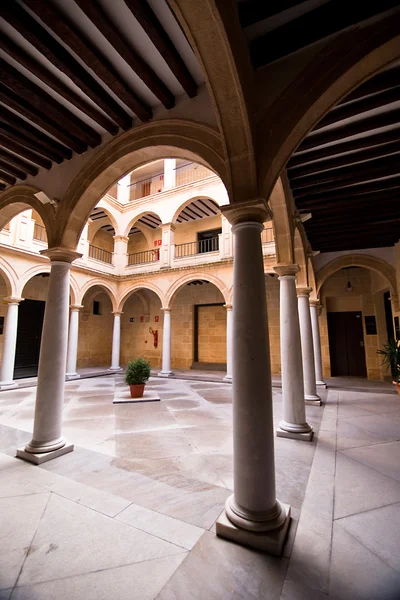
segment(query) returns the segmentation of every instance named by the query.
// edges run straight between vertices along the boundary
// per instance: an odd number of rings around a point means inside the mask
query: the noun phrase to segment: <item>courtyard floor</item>
[[[282,558],[271,557],[216,538],[214,525],[232,488],[232,385],[207,381],[151,379],[147,387],[160,395],[161,402],[141,404],[113,404],[114,395],[124,389],[121,375],[78,380],[66,383],[64,435],[75,444],[75,451],[37,467],[14,458],[15,448],[29,441],[32,428],[35,388],[10,390],[0,393],[0,600],[81,600],[259,600],[394,600],[400,598],[400,399],[388,385],[360,387],[356,382],[343,381],[322,393],[323,407],[307,407],[307,417],[316,432],[312,443],[275,438],[277,498],[291,505],[293,518]],[[278,422],[282,413],[280,388],[274,388],[274,417]]]

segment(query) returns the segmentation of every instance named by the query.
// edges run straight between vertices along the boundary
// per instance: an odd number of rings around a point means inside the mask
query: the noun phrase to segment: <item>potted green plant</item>
[[[130,393],[132,398],[139,398],[143,397],[145,385],[150,376],[151,370],[150,365],[144,358],[140,357],[135,360],[129,362],[125,376],[125,381],[130,387]]]
[[[398,394],[400,397],[400,340],[391,339],[388,343],[383,346],[384,347],[376,352],[382,356],[383,356],[383,364],[387,366],[391,373],[392,378],[392,382],[395,386]]]

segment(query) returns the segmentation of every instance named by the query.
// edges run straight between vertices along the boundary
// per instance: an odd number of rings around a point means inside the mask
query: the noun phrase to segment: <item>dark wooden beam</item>
[[[68,147],[77,153],[80,154],[86,151],[88,147],[86,143],[82,142],[70,134],[57,123],[51,119],[44,113],[34,108],[32,104],[18,95],[10,88],[0,83],[0,101],[34,123],[36,125],[42,128]]]
[[[327,131],[321,131],[307,136],[300,145],[297,150],[299,152],[320,146],[321,145],[341,140],[344,138],[364,133],[387,126],[398,125],[400,121],[400,109],[394,109],[375,116],[372,116],[333,128]]]
[[[350,154],[345,154],[328,160],[324,160],[313,163],[310,163],[306,166],[294,168],[289,170],[289,175],[295,177],[302,177],[314,173],[319,173],[323,171],[339,167],[344,167],[364,161],[376,158],[380,158],[391,155],[396,152],[400,152],[400,140],[398,141],[372,147],[358,152],[354,152]]]
[[[312,244],[312,248],[320,250],[320,252],[326,252],[339,251],[354,250],[368,248],[377,248],[393,246],[398,240],[397,238],[385,236],[381,238],[376,238],[368,234],[365,236],[355,238],[351,236],[342,241],[338,238],[325,242],[323,240],[313,241]]]
[[[4,191],[6,187],[6,184],[0,182],[0,191]]]
[[[101,136],[91,127],[76,116],[19,71],[0,58],[0,67],[2,74],[2,82],[35,108],[39,112],[43,115],[43,108],[45,105],[45,113],[48,118],[57,123],[62,123],[65,130],[72,136],[93,148],[97,146],[101,143]]]
[[[363,84],[359,86],[352,92],[345,97],[339,104],[340,105],[376,93],[383,91],[383,90],[398,86],[400,79],[400,67],[395,67],[374,76]]]
[[[335,189],[342,188],[347,190],[349,194],[349,186],[360,183],[365,182],[382,177],[388,177],[393,174],[398,174],[399,169],[398,165],[394,165],[391,170],[385,166],[380,169],[375,169],[374,173],[365,172],[357,176],[353,175],[346,180],[332,181],[318,185],[303,187],[300,189],[293,190],[295,198],[305,195],[311,192],[320,194],[331,191]],[[385,182],[380,182],[382,189],[385,189]]]
[[[19,179],[24,180],[26,179],[27,175],[27,174],[19,169],[18,169],[6,162],[2,160],[0,160],[0,169],[4,172]]]
[[[22,144],[0,133],[0,145],[7,150],[9,150],[26,159],[46,169],[46,170],[50,170],[52,165],[51,161],[36,153],[29,150]]]
[[[250,45],[251,56],[255,67],[259,67],[271,63],[351,26],[357,25],[363,21],[391,9],[399,7],[398,0],[382,0],[378,3],[359,2],[350,3],[346,0],[334,0],[319,6],[303,15],[279,27],[252,41]]]
[[[351,194],[343,198],[332,200],[326,200],[325,194],[310,201],[303,202],[301,198],[297,200],[296,205],[299,211],[306,211],[315,214],[321,212],[335,212],[341,210],[353,210],[354,207],[360,206],[366,208],[372,207],[376,212],[376,205],[382,206],[382,201],[386,207],[386,201],[400,201],[400,187],[379,192],[371,192],[370,194],[356,195],[352,196]]]
[[[389,175],[400,171],[400,153],[393,154],[388,157],[381,157],[371,160],[355,164],[352,164],[345,167],[326,170],[316,173],[299,177],[290,176],[290,183],[292,190],[300,189],[304,187],[332,181],[336,183],[340,181],[350,181],[355,177],[364,174],[370,175],[372,180],[375,175],[380,176],[384,176],[387,170]]]
[[[0,179],[8,184],[13,185],[16,183],[16,178],[12,176],[11,176],[3,171],[0,170]]]
[[[117,71],[109,61],[108,58],[95,48],[69,21],[67,17],[56,8],[53,4],[39,0],[25,0],[25,4],[85,63],[118,97],[122,101],[137,115],[140,120],[146,121],[152,118],[152,110],[146,103],[141,100],[122,78]]]
[[[395,206],[393,205],[384,211],[364,213],[363,211],[359,211],[355,220],[353,210],[353,218],[349,217],[349,212],[338,212],[336,218],[332,217],[329,213],[316,213],[315,217],[307,221],[306,230],[308,232],[321,233],[321,226],[328,228],[330,232],[337,228],[339,233],[348,229],[355,231],[361,228],[367,228],[375,224],[380,225],[400,222],[400,218]]]
[[[53,154],[49,157],[60,163],[64,158],[69,159],[72,157],[72,151],[26,121],[5,107],[1,107],[1,117],[2,121],[10,126],[16,131],[30,138],[35,142],[40,142],[42,149],[47,149]]]
[[[118,127],[99,110],[91,104],[88,103],[49,71],[40,63],[16,44],[8,37],[4,33],[0,32],[0,47],[11,57],[53,90],[101,126],[112,135],[116,135],[118,131]]]
[[[314,127],[313,131],[315,131],[348,118],[361,114],[365,112],[391,104],[400,100],[400,85],[391,89],[380,92],[371,96],[364,97],[350,103],[340,105],[329,111],[327,115]]]
[[[103,11],[99,3],[92,0],[75,0],[82,10],[118,53],[145,84],[162,103],[168,109],[172,108],[175,104],[175,97],[163,82],[135,50],[131,47],[129,43],[118,29],[113,24],[108,17]]]
[[[271,17],[279,13],[304,3],[304,0],[268,0],[268,2],[260,2],[260,0],[246,0],[240,2],[237,4],[240,22],[242,27],[246,27],[253,24]]]
[[[13,154],[2,149],[0,149],[0,159],[5,161],[10,164],[27,173],[35,177],[38,173],[38,169],[30,163],[19,158]]]
[[[339,143],[323,148],[316,148],[306,152],[300,153],[299,148],[288,162],[287,167],[288,169],[304,165],[319,159],[332,157],[340,154],[368,148],[396,141],[400,141],[400,127],[389,131]]]
[[[192,98],[197,95],[197,85],[186,65],[163,27],[146,0],[123,0],[157,49],[172,72],[189,97]]]
[[[52,151],[47,148],[42,144],[35,141],[30,137],[26,135],[21,133],[8,125],[0,122],[0,128],[1,134],[3,139],[14,141],[21,145],[30,149],[37,153],[39,153],[43,156],[59,164],[63,163],[63,158],[56,154]],[[12,150],[11,145],[10,148]]]
[[[349,195],[353,196],[363,196],[380,191],[385,191],[395,189],[400,187],[400,176],[396,175],[388,179],[378,181],[374,181],[352,186],[349,190],[348,186],[346,188],[329,191],[325,191],[322,197],[318,192],[313,191],[307,195],[303,195],[301,199],[296,199],[296,203],[301,202],[309,202],[317,199],[318,201],[322,198],[326,201],[331,200],[335,200],[349,197]]]
[[[132,125],[132,118],[109,94],[99,82],[69,53],[67,49],[48,33],[31,15],[15,2],[0,2],[0,15],[53,64],[66,75],[98,106],[112,119],[125,130],[130,129]]]

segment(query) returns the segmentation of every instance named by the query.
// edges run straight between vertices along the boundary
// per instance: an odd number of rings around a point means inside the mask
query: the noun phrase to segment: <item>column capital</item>
[[[220,207],[221,212],[233,226],[245,222],[255,222],[261,224],[270,219],[271,215],[266,201],[261,198],[233,204]]]
[[[8,297],[3,298],[3,302],[7,304],[18,304],[24,300],[24,298],[10,296]]]
[[[171,313],[171,307],[162,307],[161,310],[165,313]]]
[[[295,276],[300,269],[299,265],[298,264],[286,263],[279,263],[273,267],[274,271],[280,276],[278,277],[295,277]]]
[[[176,226],[174,223],[170,222],[168,223],[162,223],[160,226],[163,231],[166,230],[170,230],[174,231],[176,230]]]
[[[123,311],[112,311],[112,314],[115,316],[121,316],[123,313]]]
[[[71,311],[75,311],[79,312],[83,307],[84,309],[83,305],[77,304],[75,305],[70,305],[70,309]]]
[[[120,235],[114,235],[113,237],[114,241],[120,241],[127,242],[129,241],[129,237],[128,236]]]
[[[312,291],[312,288],[310,287],[297,287],[296,289],[298,297],[307,297],[307,299]]]
[[[320,309],[322,308],[322,304],[321,304],[319,299],[311,298],[310,297],[309,303],[310,301],[310,306],[315,307],[319,310]]]
[[[40,251],[40,254],[49,258],[51,262],[58,262],[71,263],[75,260],[82,257],[82,254],[72,250],[68,248],[60,247],[53,247]]]
[[[227,311],[231,311],[233,307],[232,308],[232,304],[227,304],[229,303],[225,304],[224,303],[224,307]]]

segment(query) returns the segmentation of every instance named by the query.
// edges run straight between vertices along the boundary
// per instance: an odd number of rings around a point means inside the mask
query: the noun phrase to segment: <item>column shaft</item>
[[[226,326],[226,336],[227,346],[226,350],[227,358],[227,367],[226,376],[224,377],[224,381],[231,382],[232,380],[232,363],[233,341],[233,322],[232,315],[233,317],[232,309],[232,305],[226,305],[226,315],[227,319]]]
[[[309,297],[312,288],[297,288],[298,300],[298,305],[300,324],[301,343],[303,368],[304,386],[304,396],[306,403],[321,405],[320,397],[317,394],[314,355],[313,338],[311,324]]]
[[[326,387],[323,377],[322,358],[321,345],[319,323],[319,318],[320,304],[316,301],[311,300],[310,303],[311,321],[314,352],[315,368],[316,382],[317,386]]]
[[[121,371],[120,362],[120,342],[121,320],[121,312],[114,312],[113,334],[112,341],[112,355],[111,366],[109,370],[114,371]]]
[[[66,375],[67,379],[74,379],[79,377],[79,376],[76,370],[77,364],[78,341],[79,331],[79,313],[80,307],[71,307],[70,315],[69,330],[68,341],[67,362]]]
[[[158,375],[162,377],[167,377],[172,374],[171,367],[171,311],[168,309],[163,309],[164,314],[163,325],[163,335],[162,358],[162,368]]]
[[[283,418],[277,431],[277,436],[307,441],[311,440],[313,433],[312,429],[306,421],[304,398],[303,374],[301,348],[298,310],[296,290],[295,275],[298,269],[298,265],[277,265],[275,269],[280,275],[280,338]]]
[[[0,389],[7,389],[13,387],[17,387],[17,384],[13,381],[15,358],[17,336],[18,318],[18,309],[21,299],[11,298],[4,299],[8,303],[8,307],[5,326],[3,347],[1,368],[0,371]]]

